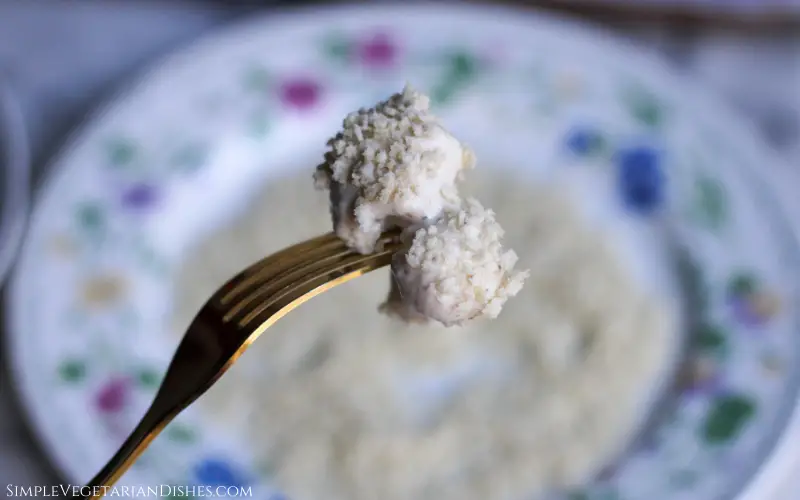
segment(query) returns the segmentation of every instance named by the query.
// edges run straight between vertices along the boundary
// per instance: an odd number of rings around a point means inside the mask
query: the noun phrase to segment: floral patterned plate
[[[774,160],[737,119],[645,57],[592,30],[548,18],[499,9],[475,7],[372,6],[308,12],[258,19],[207,39],[166,60],[91,122],[56,162],[54,174],[41,194],[9,294],[9,349],[15,377],[34,426],[58,468],[74,483],[87,481],[110,456],[146,409],[174,348],[166,327],[173,273],[185,247],[217,224],[259,185],[280,173],[289,158],[320,150],[345,113],[396,91],[408,80],[430,94],[439,113],[456,134],[475,147],[479,157],[547,173],[556,169],[591,170],[609,178],[630,218],[668,222],[685,252],[684,273],[693,294],[689,352],[671,401],[653,432],[618,465],[581,490],[564,493],[574,500],[728,499],[747,489],[756,499],[776,463],[773,452],[793,415],[798,392],[800,343],[794,284],[800,282],[800,252],[785,215],[765,177]],[[193,407],[169,427],[121,482],[125,485],[218,485],[246,487],[263,499],[286,498],[270,489],[269,473],[253,461],[245,436],[209,425]]]

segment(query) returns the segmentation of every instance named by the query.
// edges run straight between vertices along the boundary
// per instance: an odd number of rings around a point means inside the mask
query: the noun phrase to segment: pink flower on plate
[[[95,406],[100,412],[105,414],[118,413],[126,407],[130,398],[131,384],[129,379],[124,377],[113,377],[102,386],[95,397]]]
[[[322,88],[316,81],[308,78],[296,78],[284,82],[280,89],[280,97],[283,103],[292,108],[300,110],[307,110],[312,108],[317,104],[320,99]]]
[[[383,68],[392,66],[396,61],[398,54],[398,48],[395,42],[385,33],[377,33],[362,41],[358,47],[358,56],[361,63],[365,66],[375,68]]]

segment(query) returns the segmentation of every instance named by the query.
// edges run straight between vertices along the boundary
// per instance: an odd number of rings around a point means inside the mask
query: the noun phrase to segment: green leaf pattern
[[[627,106],[632,116],[640,123],[649,128],[657,128],[661,126],[665,119],[666,107],[654,93],[637,84],[624,87],[622,100]]]
[[[68,383],[74,383],[82,381],[85,378],[87,370],[84,362],[76,360],[64,360],[59,367],[59,375],[62,380]]]
[[[202,143],[190,142],[177,149],[170,163],[179,171],[186,173],[194,172],[198,170],[206,163],[208,155],[208,147]]]
[[[724,224],[728,215],[728,209],[727,196],[723,185],[714,179],[706,175],[700,175],[695,183],[695,197],[693,209],[693,214],[696,221],[701,225],[715,231],[719,230]]]
[[[756,292],[758,290],[756,277],[750,273],[737,273],[731,277],[728,286],[728,296],[745,296]]]
[[[719,397],[714,401],[701,429],[701,435],[704,441],[712,445],[719,445],[727,443],[737,436],[748,422],[752,419],[756,411],[756,405],[751,399],[744,395],[738,394],[732,394]]]
[[[439,83],[432,88],[430,95],[432,102],[438,105],[442,105],[450,102],[460,90],[469,84],[477,77],[480,68],[480,64],[477,58],[473,55],[467,52],[456,52],[446,57],[445,71]]]
[[[333,33],[324,38],[323,45],[323,52],[327,58],[338,63],[346,63],[350,56],[352,51],[352,44],[351,40],[341,33]]]
[[[708,324],[701,324],[693,333],[693,344],[697,351],[702,354],[712,355],[718,358],[724,358],[728,355],[729,347],[727,337],[724,331],[719,326]]]
[[[185,425],[183,425],[177,422],[174,422],[167,427],[165,431],[167,438],[172,441],[183,444],[190,444],[196,441],[197,437],[194,429]]]
[[[160,373],[153,369],[147,368],[143,368],[145,369],[140,369],[136,375],[136,380],[139,385],[144,388],[149,389],[153,389],[157,388],[161,381],[161,377]]]
[[[134,142],[126,138],[121,137],[110,140],[107,146],[108,162],[109,166],[117,168],[132,166],[137,153],[137,148]]]

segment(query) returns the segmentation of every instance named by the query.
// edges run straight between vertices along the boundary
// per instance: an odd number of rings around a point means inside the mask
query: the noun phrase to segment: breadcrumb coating
[[[447,208],[458,207],[460,200],[456,184],[461,171],[474,167],[475,159],[473,152],[448,133],[430,111],[429,98],[407,85],[401,92],[369,109],[362,109],[347,116],[344,121],[342,131],[329,141],[324,163],[319,166],[314,176],[316,187],[330,190],[333,221],[336,233],[352,248],[362,253],[372,252],[381,232],[391,226],[406,226],[424,220],[435,219]]]
[[[445,212],[437,223],[417,230],[407,252],[396,256],[392,265],[393,291],[382,310],[407,320],[419,321],[419,315],[438,321],[447,326],[458,325],[476,318],[496,318],[507,300],[518,293],[529,272],[514,270],[518,255],[512,250],[504,250],[501,243],[504,231],[496,220],[494,212],[483,207],[477,199],[471,198],[466,200],[462,208]]]

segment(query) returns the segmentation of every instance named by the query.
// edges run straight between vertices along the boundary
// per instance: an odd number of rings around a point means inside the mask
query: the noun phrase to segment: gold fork
[[[208,390],[216,381],[261,334],[287,313],[313,297],[343,283],[391,263],[392,254],[400,249],[399,232],[393,231],[382,234],[375,253],[365,255],[349,250],[340,239],[331,233],[291,246],[256,263],[241,272],[220,288],[203,307],[192,322],[178,347],[152,404],[135,429],[113,457],[82,491],[82,498],[95,499],[103,496],[170,421]]]

